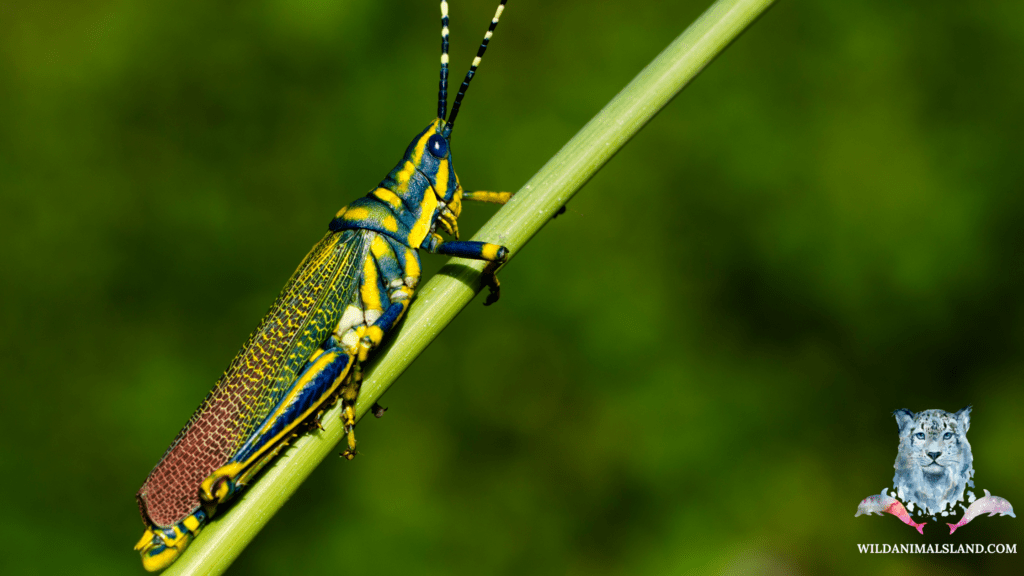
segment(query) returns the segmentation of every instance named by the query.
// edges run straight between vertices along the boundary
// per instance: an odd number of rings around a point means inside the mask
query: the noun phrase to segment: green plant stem
[[[510,202],[493,217],[472,239],[503,244],[514,256],[588,180],[715,57],[772,4],[774,0],[719,0],[668,46],[526,183]],[[213,521],[165,574],[222,574],[321,461],[334,453],[343,433],[337,405],[323,416],[324,431],[302,435],[224,515]],[[449,322],[470,302],[479,290],[483,262],[453,259],[421,289],[392,344],[378,354],[374,367],[366,375],[355,410],[360,419]]]

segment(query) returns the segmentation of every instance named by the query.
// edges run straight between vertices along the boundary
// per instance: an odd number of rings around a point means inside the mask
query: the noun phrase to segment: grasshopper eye
[[[946,432],[944,435],[944,440],[952,439],[953,435],[951,432]]]
[[[926,435],[924,433],[920,432],[919,432],[915,434],[915,436],[916,438],[921,440],[925,439]]]
[[[433,134],[428,141],[427,148],[432,155],[438,158],[445,158],[448,154],[448,143],[445,138],[437,134]]]

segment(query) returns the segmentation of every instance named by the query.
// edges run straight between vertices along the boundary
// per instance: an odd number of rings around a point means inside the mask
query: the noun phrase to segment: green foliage
[[[1021,263],[1022,183],[1018,138],[1024,130],[1024,9],[1019,1],[790,2],[775,6],[589,182],[585,191],[502,272],[503,300],[491,308],[471,304],[401,378],[384,419],[359,425],[361,456],[352,463],[329,460],[316,471],[232,567],[239,575],[355,571],[402,574],[749,572],[756,565],[811,573],[1007,573],[1012,556],[859,557],[855,542],[919,542],[919,535],[892,518],[852,518],[859,500],[890,483],[897,436],[891,410],[975,406],[971,432],[979,488],[1022,502]],[[0,475],[5,499],[0,545],[5,573],[140,574],[134,543],[142,532],[132,495],[335,212],[377,183],[436,105],[437,5],[392,1],[124,2],[12,3],[0,10],[0,340]],[[608,2],[513,0],[465,104],[452,145],[459,174],[467,188],[518,188],[707,5],[707,1]],[[467,66],[493,5],[486,0],[452,3],[452,70]],[[970,524],[971,542],[1020,542],[1023,525],[1005,517]],[[491,209],[467,206],[460,226],[467,235],[487,219]],[[930,531],[926,541],[959,541]]]

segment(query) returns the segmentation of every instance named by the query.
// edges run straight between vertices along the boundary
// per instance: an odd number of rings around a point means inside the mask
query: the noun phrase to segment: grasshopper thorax
[[[451,137],[444,134],[445,120],[437,118],[414,138],[398,163],[368,196],[355,201],[338,212],[328,228],[336,232],[348,229],[371,230],[392,238],[411,248],[420,248],[433,234],[437,225],[449,233],[457,236],[456,220],[461,211],[462,190],[452,165],[452,158],[449,142]]]

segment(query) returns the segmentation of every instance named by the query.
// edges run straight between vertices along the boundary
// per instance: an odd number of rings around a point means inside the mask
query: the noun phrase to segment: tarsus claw
[[[490,272],[486,281],[489,291],[487,298],[485,299],[484,306],[489,306],[496,302],[500,299],[500,283],[494,272]],[[484,274],[487,274],[486,270]]]

